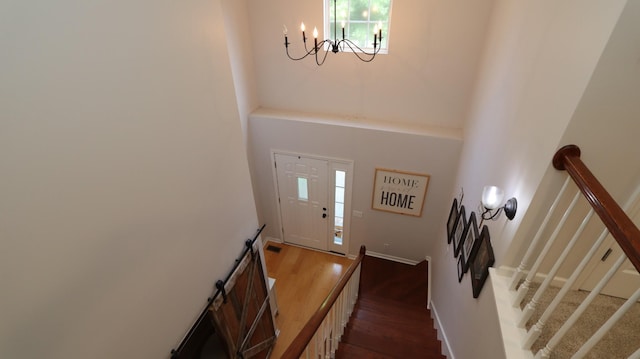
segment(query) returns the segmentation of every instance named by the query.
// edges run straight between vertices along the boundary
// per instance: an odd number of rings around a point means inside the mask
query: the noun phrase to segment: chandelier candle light
[[[326,39],[318,42],[318,30],[314,27],[313,35],[314,37],[314,47],[310,49],[307,46],[304,23],[301,23],[302,38],[306,53],[300,57],[292,57],[289,52],[288,31],[285,24],[283,31],[285,42],[285,48],[287,56],[292,60],[301,60],[310,55],[314,55],[317,65],[321,66],[327,58],[328,51],[325,51],[324,56],[319,57],[318,54],[325,45],[330,48],[332,53],[337,53],[345,50],[345,46],[349,48],[362,62],[371,62],[380,50],[382,46],[382,23],[377,24],[374,29],[374,33],[373,52],[366,52],[355,43],[345,37],[345,23],[342,21],[342,39],[338,39],[337,24],[337,0],[334,0],[334,29],[335,39]]]

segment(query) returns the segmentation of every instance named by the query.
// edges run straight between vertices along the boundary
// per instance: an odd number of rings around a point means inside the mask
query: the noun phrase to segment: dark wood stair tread
[[[362,269],[360,296],[352,314],[336,353],[336,359],[362,358],[367,359],[409,358],[446,359],[441,353],[441,343],[437,338],[437,334],[429,311],[426,307],[427,269],[426,262],[413,266],[365,256]]]

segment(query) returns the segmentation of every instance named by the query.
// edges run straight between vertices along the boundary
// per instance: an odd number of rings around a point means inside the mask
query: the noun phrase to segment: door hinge
[[[602,262],[606,261],[610,254],[612,253],[612,249],[610,248],[609,248],[602,257],[601,260]]]

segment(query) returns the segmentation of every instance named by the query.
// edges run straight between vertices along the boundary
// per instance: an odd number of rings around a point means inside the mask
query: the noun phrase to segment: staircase
[[[367,359],[410,358],[445,358],[441,353],[441,345],[426,305],[427,287],[427,262],[424,261],[415,266],[393,262],[373,257],[366,256],[362,263],[359,298],[336,353],[335,359],[362,358]]]

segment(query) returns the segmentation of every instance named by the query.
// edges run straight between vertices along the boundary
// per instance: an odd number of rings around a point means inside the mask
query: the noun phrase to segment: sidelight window
[[[341,170],[335,170],[335,195],[334,222],[334,244],[342,245],[343,238],[344,218],[345,196],[346,172]]]

